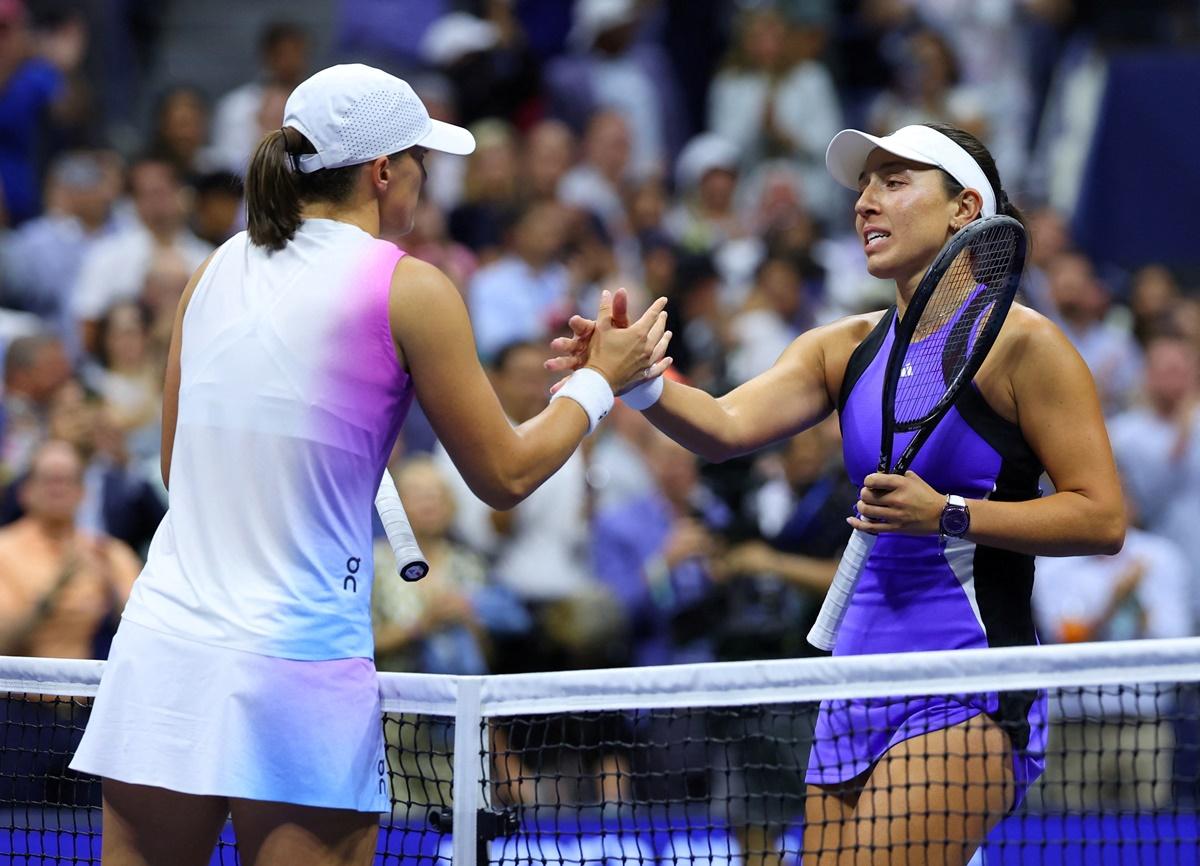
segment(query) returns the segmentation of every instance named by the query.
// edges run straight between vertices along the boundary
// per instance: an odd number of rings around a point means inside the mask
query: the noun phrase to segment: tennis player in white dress
[[[248,229],[216,250],[188,284],[175,321],[164,394],[163,476],[170,489],[170,504],[125,611],[73,769],[104,777],[103,860],[106,866],[207,864],[227,816],[232,815],[243,864],[368,864],[374,855],[379,814],[390,807],[370,618],[373,502],[388,456],[414,395],[469,485],[493,507],[512,507],[558,469],[612,405],[614,393],[659,374],[669,363],[662,298],[628,331],[610,328],[612,307],[623,317],[621,293],[607,298],[608,322],[586,369],[575,373],[544,412],[517,428],[510,426],[477,360],[469,320],[459,293],[442,273],[379,238],[409,229],[423,181],[425,149],[470,154],[475,144],[468,131],[433,120],[406,82],[368,66],[346,65],[325,69],[301,84],[288,99],[283,129],[263,137],[247,174]]]

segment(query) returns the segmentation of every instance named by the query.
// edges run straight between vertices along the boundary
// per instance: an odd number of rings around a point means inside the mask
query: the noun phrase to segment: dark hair
[[[302,205],[307,202],[322,201],[336,204],[344,202],[351,196],[361,164],[306,173],[298,171],[298,156],[317,152],[315,148],[297,129],[286,127],[267,133],[260,141],[248,167],[245,183],[248,233],[252,243],[272,251],[281,250],[294,236],[301,223]]]
[[[280,20],[268,23],[259,33],[258,42],[259,54],[264,55],[270,52],[283,42],[294,39],[300,41],[309,42],[309,33],[303,26],[293,21]]]
[[[944,135],[964,149],[980,167],[991,186],[996,199],[997,213],[1014,218],[1027,228],[1026,219],[1022,213],[1009,199],[1003,188],[995,161],[985,145],[971,133],[949,124],[941,123],[927,123],[923,125]],[[952,198],[962,192],[964,188],[956,179],[943,170],[943,179],[947,195]]]
[[[96,336],[96,349],[93,354],[102,367],[109,368],[111,360],[107,347],[107,339],[113,327],[113,320],[117,310],[126,307],[133,307],[138,315],[139,320],[144,330],[148,332],[153,323],[153,313],[149,305],[140,300],[132,299],[131,300],[117,301],[107,308],[99,321]]]
[[[192,185],[193,189],[197,196],[201,196],[213,194],[222,194],[234,197],[241,198],[244,194],[244,185],[242,179],[237,175],[226,170],[216,170],[195,176]]]

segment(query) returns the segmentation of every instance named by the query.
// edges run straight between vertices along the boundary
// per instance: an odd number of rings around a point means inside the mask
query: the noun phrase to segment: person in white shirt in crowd
[[[259,36],[259,49],[262,72],[258,79],[242,85],[226,94],[215,105],[212,120],[212,149],[221,167],[240,176],[244,175],[254,149],[264,132],[259,119],[264,105],[272,97],[273,91],[282,90],[284,99],[305,76],[310,64],[311,40],[306,30],[298,24],[278,20],[265,26]],[[279,122],[268,128],[278,129]]]
[[[1089,367],[1095,379],[1105,413],[1109,417],[1132,404],[1141,381],[1143,362],[1140,349],[1129,330],[1108,318],[1112,299],[1108,288],[1098,277],[1091,261],[1083,253],[1068,251],[1060,254],[1046,265],[1049,293],[1057,314],[1057,321]]]
[[[127,176],[137,218],[135,223],[97,242],[83,259],[78,278],[72,290],[72,311],[81,328],[84,348],[94,349],[96,329],[104,312],[116,302],[139,297],[157,253],[172,252],[179,256],[188,270],[197,269],[213,249],[186,228],[187,196],[176,168],[169,162],[156,158],[142,158],[132,165]]]
[[[6,307],[35,313],[71,342],[76,337],[70,314],[67,294],[76,281],[83,259],[94,244],[116,231],[118,223],[113,208],[119,189],[113,182],[106,166],[110,156],[97,151],[79,151],[66,154],[52,164],[48,174],[45,197],[46,209],[43,215],[26,222],[0,242],[0,294]]]
[[[496,580],[528,606],[537,623],[538,646],[525,646],[519,658],[498,659],[497,671],[566,669],[590,666],[606,667],[610,652],[620,652],[612,644],[623,625],[615,603],[587,566],[589,493],[586,458],[578,450],[540,488],[514,509],[502,512],[492,510],[471,493],[440,445],[434,454],[455,488],[456,512],[453,534],[490,559]],[[497,351],[490,368],[492,384],[511,423],[518,425],[537,415],[547,405],[553,376],[543,366],[550,353],[542,342],[514,342]]]
[[[739,158],[736,146],[719,134],[703,133],[690,140],[681,153],[676,166],[676,191],[681,201],[665,218],[665,228],[685,251],[696,253],[712,253],[725,243],[742,238],[748,234],[737,208],[735,199],[739,174]]]
[[[1151,339],[1147,347],[1143,404],[1114,417],[1108,425],[1114,453],[1124,477],[1130,499],[1134,504],[1146,529],[1173,541],[1185,551],[1189,570],[1190,608],[1195,621],[1200,622],[1200,538],[1195,519],[1200,513],[1200,435],[1197,430],[1200,401],[1200,353],[1195,345],[1180,335],[1167,333]]]
[[[1075,811],[1097,811],[1101,809],[1152,810],[1170,805],[1174,750],[1173,687],[1141,684],[1133,694],[1105,690],[1066,695],[1052,724],[1045,774],[1037,788],[1042,806]],[[1183,549],[1168,537],[1136,528],[1138,510],[1132,501],[1127,506],[1130,522],[1124,546],[1116,556],[1039,557],[1033,593],[1034,611],[1041,640],[1056,643],[1186,637],[1194,634],[1192,609],[1193,573]]]
[[[515,129],[506,121],[490,117],[478,122],[470,128],[477,141],[477,148],[466,162],[461,199],[448,214],[448,226],[451,237],[468,247],[485,262],[490,262],[503,252],[505,220],[520,201],[518,143]]]
[[[842,200],[825,169],[824,158],[827,143],[843,125],[841,104],[829,69],[817,59],[799,59],[791,48],[792,34],[785,18],[778,10],[769,7],[748,10],[739,17],[736,42],[709,91],[708,127],[736,146],[743,165],[748,168],[770,158],[783,157],[793,161],[802,175],[807,204],[824,219],[832,217]]]
[[[628,124],[621,114],[613,110],[600,110],[590,117],[584,135],[582,149],[582,160],[563,176],[558,187],[558,197],[563,203],[599,214],[614,237],[623,237],[628,233],[625,196],[630,179],[631,136]]]
[[[561,205],[550,200],[522,205],[511,214],[505,236],[506,252],[501,258],[475,272],[468,289],[469,307],[478,349],[483,359],[492,358],[505,346],[516,341],[539,339],[564,323],[571,312],[569,272],[560,259],[566,238],[565,213]]]
[[[732,318],[729,328],[730,345],[727,371],[731,384],[740,385],[770,368],[801,332],[798,321],[806,305],[803,278],[798,263],[786,257],[772,256],[764,261],[757,270],[754,285],[744,307]]]

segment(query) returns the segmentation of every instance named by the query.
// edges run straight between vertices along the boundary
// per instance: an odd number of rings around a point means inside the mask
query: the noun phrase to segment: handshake
[[[575,315],[568,321],[573,336],[554,338],[550,347],[559,354],[546,361],[547,370],[570,373],[552,387],[553,399],[565,396],[576,400],[588,411],[592,429],[598,421],[585,398],[583,381],[578,373],[599,375],[615,395],[632,408],[644,410],[656,402],[663,392],[662,374],[671,366],[672,358],[665,354],[673,333],[667,330],[666,298],[658,298],[637,321],[629,323],[627,292],[622,287],[614,292],[602,291],[598,317],[594,320]]]

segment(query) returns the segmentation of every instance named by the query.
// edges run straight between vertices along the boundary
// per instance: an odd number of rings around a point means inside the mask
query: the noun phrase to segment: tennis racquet
[[[389,542],[394,552],[398,575],[406,581],[413,582],[420,580],[428,574],[429,566],[417,543],[393,479],[389,471],[385,469],[376,496],[375,503]]]
[[[896,331],[884,378],[879,472],[905,473],[923,444],[952,405],[960,390],[974,378],[996,339],[1017,291],[1025,260],[1027,241],[1024,227],[1014,218],[998,215],[974,221],[956,233],[943,248],[920,283]],[[878,536],[857,529],[852,534],[808,640],[819,649],[832,650],[851,596]],[[894,464],[892,462],[895,433],[916,433]]]

